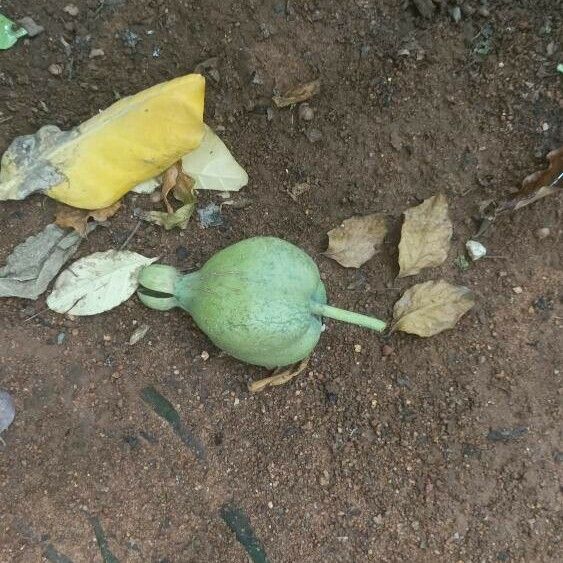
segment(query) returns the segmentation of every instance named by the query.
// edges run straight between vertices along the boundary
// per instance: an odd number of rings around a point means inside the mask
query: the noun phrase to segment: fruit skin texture
[[[311,302],[325,304],[327,299],[324,285],[321,280],[317,266],[307,254],[291,243],[272,237],[254,237],[234,244],[216,253],[199,271],[182,276],[174,272],[176,279],[172,282],[174,298],[162,306],[157,306],[140,291],[139,295],[144,304],[162,309],[179,306],[188,312],[202,331],[206,333],[215,345],[241,361],[270,368],[290,365],[308,356],[318,342],[322,329],[322,319],[311,312]],[[144,269],[140,278],[141,285],[157,291],[162,291],[151,279],[151,271],[156,272],[155,281],[160,273],[171,272],[171,267],[155,265]]]

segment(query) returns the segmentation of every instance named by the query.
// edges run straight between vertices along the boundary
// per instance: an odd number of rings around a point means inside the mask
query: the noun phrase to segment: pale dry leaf
[[[223,142],[209,127],[205,125],[205,133],[201,143],[197,148],[182,158],[182,168],[187,175],[194,180],[196,190],[204,189],[224,191],[238,191],[248,183],[248,176],[245,170],[239,165]]]
[[[455,286],[443,280],[429,281],[415,285],[407,290],[394,306],[392,331],[398,330],[423,337],[429,337],[448,329],[453,328],[460,318],[475,305],[475,301],[472,292],[464,286]]]
[[[132,334],[129,340],[129,343],[131,346],[134,345],[144,338],[147,333],[149,329],[149,325],[145,324],[141,324]]]
[[[497,213],[519,209],[547,196],[554,194],[561,190],[563,186],[563,146],[550,152],[547,156],[549,164],[548,168],[543,170],[538,171],[528,176],[523,180],[521,189],[510,199],[500,204]]]
[[[405,218],[402,228],[399,249],[399,264],[400,268],[399,277],[404,277],[418,274],[423,268],[438,266],[446,260],[450,246],[453,229],[451,221],[449,217],[446,197],[441,193],[426,200],[418,206],[409,209],[404,212]]]
[[[52,280],[58,273],[62,267],[78,249],[82,239],[76,232],[65,231],[54,224],[49,224],[39,233],[30,237],[16,247],[6,260],[6,266],[0,268],[0,297],[9,297],[13,296],[22,298],[35,299],[45,291]],[[89,224],[88,233],[95,229],[96,224]]]
[[[278,373],[275,373],[271,376],[249,383],[248,387],[250,392],[256,393],[272,386],[276,386],[284,384],[296,377],[305,370],[310,360],[310,356],[308,356],[299,363],[288,368]]]
[[[58,203],[55,219],[55,224],[62,228],[73,228],[80,236],[85,237],[87,233],[88,221],[92,219],[98,222],[103,222],[114,215],[118,211],[121,206],[121,200],[105,208],[94,210],[79,209]]]
[[[47,299],[47,305],[50,309],[60,313],[66,313],[78,316],[94,315],[112,309],[129,298],[134,293],[138,286],[138,275],[142,267],[153,263],[158,258],[148,258],[134,252],[123,250],[109,250],[104,252],[98,252],[82,258],[78,260],[60,274],[55,283],[53,290]]]
[[[174,210],[168,200],[168,195],[171,190],[176,186],[179,174],[182,169],[181,166],[181,162],[176,162],[166,170],[164,172],[162,175],[162,184],[161,188],[162,198],[166,207],[168,213],[173,213]]]
[[[382,244],[387,232],[387,221],[384,215],[375,213],[365,216],[352,217],[344,221],[341,226],[328,232],[329,244],[324,254],[328,257],[336,261],[345,267],[358,268],[372,257]]]
[[[321,85],[321,81],[318,79],[313,81],[300,85],[289,90],[283,95],[273,97],[274,104],[279,108],[285,107],[308,100],[315,95],[320,92]]]

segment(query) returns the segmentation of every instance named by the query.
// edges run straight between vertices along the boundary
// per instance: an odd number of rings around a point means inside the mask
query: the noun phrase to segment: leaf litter
[[[496,213],[500,213],[506,211],[517,210],[547,196],[560,192],[563,187],[563,146],[548,153],[547,158],[549,164],[547,169],[534,172],[525,178],[519,191],[511,198],[501,203]]]
[[[399,246],[399,262],[400,270],[398,278],[415,275],[425,268],[438,266],[446,260],[450,247],[450,243],[453,232],[452,222],[449,217],[447,198],[442,194],[438,194],[427,199],[419,205],[409,209],[404,212],[405,219],[402,228]]]
[[[30,237],[16,247],[7,259],[6,266],[0,269],[0,297],[17,297],[29,299],[37,299],[47,288],[49,284],[56,276],[62,267],[77,251],[82,239],[78,233],[65,231],[55,224],[49,224],[39,233]],[[96,224],[91,224],[86,227],[88,232],[94,230]]]
[[[104,208],[96,210],[90,210],[74,208],[61,204],[58,205],[55,218],[55,224],[62,228],[70,228],[77,232],[81,237],[85,237],[87,233],[89,218],[97,222],[103,222],[116,214],[121,207],[121,201],[118,201],[113,204]]]
[[[381,246],[387,233],[387,218],[382,214],[377,213],[372,215],[351,217],[343,222],[340,226],[328,232],[329,242],[328,247],[324,254],[345,267],[352,268],[358,268],[374,256]]]
[[[397,330],[424,337],[429,337],[437,334],[445,330],[453,328],[462,316],[474,306],[475,302],[472,292],[464,286],[455,286],[443,280],[418,283],[407,290],[395,304],[393,312],[393,324],[391,328],[391,333]]]
[[[287,91],[282,95],[277,95],[272,98],[274,103],[278,108],[282,108],[302,102],[307,100],[319,93],[321,88],[321,81],[319,79],[299,85]]]
[[[94,315],[112,309],[128,299],[136,291],[138,284],[138,275],[141,268],[154,262],[158,258],[148,258],[131,251],[108,250],[104,252],[97,252],[76,261],[67,269],[61,273],[57,279],[53,290],[47,299],[47,307],[59,313],[66,313],[78,316]]]
[[[183,170],[181,161],[178,161],[164,172],[162,176],[162,184],[161,188],[163,201],[167,211],[159,211],[153,210],[149,211],[139,210],[135,210],[135,215],[142,220],[163,226],[167,231],[177,227],[181,229],[186,229],[189,221],[194,212],[197,200],[197,194],[194,188],[194,182]],[[175,199],[183,204],[175,211],[168,200],[168,196],[172,190]]]

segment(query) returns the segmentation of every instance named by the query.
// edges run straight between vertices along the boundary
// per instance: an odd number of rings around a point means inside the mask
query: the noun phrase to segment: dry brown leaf
[[[547,158],[549,165],[547,169],[538,171],[528,176],[523,180],[521,189],[510,199],[500,204],[497,212],[500,212],[519,209],[547,196],[555,193],[561,189],[563,185],[563,146],[547,154]]]
[[[333,259],[345,267],[351,267],[358,268],[372,257],[382,244],[387,232],[387,222],[385,216],[381,214],[370,214],[372,215],[352,217],[344,221],[341,226],[328,232],[329,244],[324,254],[328,257]]]
[[[121,206],[121,200],[110,206],[96,210],[91,210],[79,209],[60,204],[58,205],[55,217],[55,223],[62,228],[72,228],[84,238],[87,232],[87,225],[90,218],[98,222],[103,222],[114,215],[118,211]]]
[[[407,290],[394,306],[392,331],[398,330],[424,337],[432,336],[445,330],[453,328],[459,319],[474,306],[475,302],[472,292],[468,288],[461,286],[454,286],[443,280],[430,281],[415,285]]]
[[[166,170],[164,172],[162,176],[162,184],[161,188],[162,198],[166,207],[168,213],[173,213],[174,210],[168,200],[168,195],[171,190],[176,186],[179,174],[182,169],[181,166],[181,161],[175,163]]]
[[[305,101],[309,99],[320,92],[321,82],[319,79],[303,84],[289,90],[283,95],[273,97],[273,101],[278,108],[281,108]]]
[[[284,384],[294,378],[305,370],[311,357],[309,356],[302,360],[298,365],[294,365],[287,369],[279,373],[274,373],[272,376],[264,378],[260,380],[249,383],[248,387],[250,392],[256,393],[265,389],[271,386],[276,386]]]
[[[194,212],[197,199],[194,180],[186,174],[183,170],[181,161],[178,161],[163,173],[162,184],[162,197],[166,207],[166,211],[146,211],[138,210],[136,214],[140,219],[163,226],[167,231],[177,227],[184,230],[187,226],[190,218]],[[183,204],[176,211],[167,199],[171,189],[175,198]]]
[[[418,274],[423,268],[438,266],[446,260],[450,245],[453,229],[448,213],[448,206],[446,197],[441,193],[426,200],[418,206],[409,209],[404,212],[405,218],[402,228],[399,249],[399,264],[400,268],[399,277],[404,277]]]

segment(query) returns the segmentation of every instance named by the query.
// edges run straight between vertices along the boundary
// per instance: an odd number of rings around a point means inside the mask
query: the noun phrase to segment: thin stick
[[[129,243],[139,229],[142,222],[140,219],[126,239],[119,248],[119,250],[123,250]]]
[[[46,308],[42,310],[31,316],[26,318],[23,322],[26,322],[35,318],[50,309]]]

